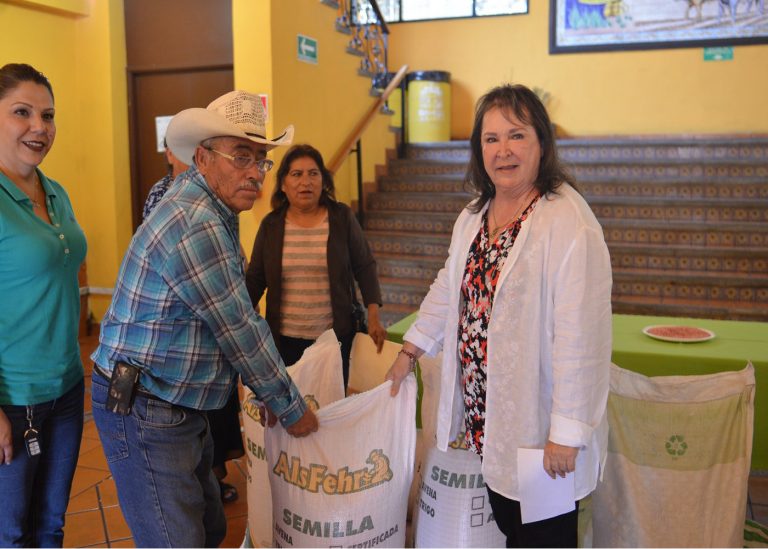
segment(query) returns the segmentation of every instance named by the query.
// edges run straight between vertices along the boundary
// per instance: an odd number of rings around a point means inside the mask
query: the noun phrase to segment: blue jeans
[[[63,543],[63,526],[79,452],[83,428],[84,383],[81,379],[76,385],[62,396],[51,401],[31,406],[32,426],[39,431],[41,453],[34,457],[28,455],[24,441],[24,434],[29,426],[27,419],[27,407],[22,405],[1,405],[11,424],[13,444],[13,458],[9,466],[0,464],[0,547],[61,547]]]
[[[120,505],[137,547],[217,547],[223,540],[226,533],[226,522],[218,484],[212,471],[213,445],[205,412],[174,405],[142,392],[137,393],[131,413],[125,417],[105,409],[109,381],[94,372],[92,379],[92,399],[93,415],[106,457],[116,485]]]

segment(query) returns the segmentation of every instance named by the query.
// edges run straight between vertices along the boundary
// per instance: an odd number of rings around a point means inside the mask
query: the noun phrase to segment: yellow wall
[[[122,0],[0,0],[0,63],[27,62],[43,71],[52,82],[56,98],[58,132],[56,142],[41,168],[65,186],[72,200],[78,221],[86,232],[89,246],[88,258],[89,286],[112,288],[132,233],[130,213],[130,177],[125,67],[126,61]],[[314,0],[233,0],[235,87],[269,94],[271,135],[291,123],[296,126],[296,142],[311,142],[329,160],[370,104],[370,80],[356,75],[359,59],[344,52],[350,37],[334,31],[335,11]],[[365,181],[373,181],[375,164],[384,164],[385,149],[394,147],[394,135],[388,131],[389,117],[378,115],[363,137]],[[269,210],[268,202],[273,186],[274,171],[267,179],[264,197],[251,212],[241,214],[243,244],[249,253],[260,220]],[[338,199],[348,203],[356,197],[355,159],[353,155],[340,169],[336,178]],[[319,65],[309,65],[296,60],[296,33],[312,36],[319,41]],[[109,296],[90,296],[90,308],[99,321],[109,303]],[[284,151],[278,150],[271,154],[278,162]]]
[[[267,136],[273,136],[284,127],[275,128],[274,119],[274,105],[272,89],[272,48],[271,33],[268,28],[263,32],[254,32],[254,21],[271,21],[271,2],[267,0],[233,0],[233,47],[235,88],[268,95],[268,117]],[[260,221],[269,210],[269,197],[273,188],[272,181],[276,168],[267,175],[262,199],[257,201],[252,211],[242,213],[240,217],[241,241],[248,257],[250,255],[252,246]],[[271,158],[276,160],[276,153],[270,153]],[[269,25],[259,25],[259,30]]]
[[[41,168],[49,176],[63,184],[72,200],[76,216],[88,239],[88,271],[90,286],[112,287],[124,251],[131,236],[130,213],[130,179],[128,153],[127,107],[125,73],[125,49],[122,0],[99,0],[86,3],[69,0],[48,0],[17,5],[0,0],[0,65],[10,62],[28,62],[47,75],[54,87],[57,125],[56,142]],[[107,297],[91,296],[90,305],[98,319],[110,301]],[[67,11],[75,7],[81,12],[86,8],[87,15]]]
[[[315,0],[233,0],[233,25],[236,87],[269,94],[270,133],[275,134],[291,123],[296,129],[294,143],[309,143],[319,149],[327,163],[375,99],[369,95],[371,80],[357,75],[360,59],[345,52],[350,36],[334,31],[336,11]],[[394,135],[388,129],[390,118],[378,114],[363,136],[364,181],[373,181],[375,164],[385,164],[385,149],[394,147]],[[241,239],[249,255],[259,221],[269,210],[268,202],[274,187],[275,168],[268,177],[263,198],[250,213],[241,215]],[[355,156],[351,155],[338,171],[335,178],[338,200],[348,203],[357,198]],[[314,38],[318,41],[318,65],[308,64],[297,60],[297,33]],[[285,151],[278,147],[271,155],[278,163]]]
[[[768,45],[734,47],[734,61],[704,63],[702,48],[548,55],[549,1],[531,0],[528,15],[390,25],[390,67],[408,63],[412,70],[446,70],[452,73],[452,138],[467,138],[470,132],[474,102],[492,86],[507,81],[544,88],[554,97],[548,108],[553,119],[568,135],[741,133],[768,133]]]
[[[474,101],[490,87],[505,80],[545,88],[554,97],[549,109],[554,120],[570,135],[717,133],[768,133],[768,46],[736,46],[733,62],[703,62],[701,48],[557,55],[548,54],[548,1],[532,0],[529,15],[390,25],[390,69],[406,64],[413,70],[449,70],[452,74],[452,137],[465,138],[469,135]],[[123,10],[123,0],[0,0],[0,64],[28,61],[50,77],[56,94],[58,139],[41,169],[66,187],[89,242],[89,285],[111,288],[132,232],[130,218],[130,185]],[[349,37],[334,30],[335,11],[315,0],[232,0],[236,87],[269,94],[271,134],[291,123],[296,126],[296,142],[311,142],[329,160],[373,100],[369,95],[370,80],[356,75],[360,59],[345,52]],[[364,181],[374,180],[374,166],[384,164],[386,149],[395,146],[388,116],[377,116],[363,137]],[[248,253],[259,222],[267,211],[275,172],[267,180],[265,195],[253,211],[242,215],[242,241]],[[351,155],[336,175],[338,199],[348,203],[356,198],[355,156]],[[313,65],[297,61],[296,37],[299,32],[319,40],[319,64]],[[99,319],[109,298],[92,296],[90,306]],[[283,150],[271,154],[279,163]]]
[[[9,2],[39,10],[71,16],[86,16],[90,14],[90,0],[3,0]]]

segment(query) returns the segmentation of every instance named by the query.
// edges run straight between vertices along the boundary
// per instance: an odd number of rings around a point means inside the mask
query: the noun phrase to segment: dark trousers
[[[519,502],[506,498],[488,488],[489,499],[495,520],[499,528],[506,537],[506,547],[577,547],[578,501],[574,511],[545,520],[525,524],[521,524],[521,515]]]
[[[217,476],[221,473],[226,474],[226,461],[241,457],[245,454],[240,425],[240,407],[238,390],[235,385],[226,404],[221,409],[209,410],[207,412],[214,449],[213,460],[213,466]]]
[[[315,342],[315,340],[296,338],[280,335],[280,354],[286,366],[290,366],[296,363],[301,357],[304,351]],[[355,335],[354,332],[348,335],[339,337],[337,334],[341,347],[342,364],[343,372],[344,388],[347,388],[349,376],[349,367],[352,343]]]

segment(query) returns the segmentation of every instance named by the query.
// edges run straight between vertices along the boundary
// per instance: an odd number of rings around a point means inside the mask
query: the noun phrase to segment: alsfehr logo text
[[[301,458],[294,456],[289,458],[286,452],[282,451],[272,472],[286,482],[308,492],[315,493],[322,492],[329,495],[351,494],[375,487],[389,481],[393,478],[393,473],[390,467],[390,460],[381,449],[373,449],[366,460],[371,467],[363,467],[359,469],[350,471],[348,466],[339,469],[335,472],[330,472],[327,466],[319,464],[310,464],[306,467],[301,464]]]

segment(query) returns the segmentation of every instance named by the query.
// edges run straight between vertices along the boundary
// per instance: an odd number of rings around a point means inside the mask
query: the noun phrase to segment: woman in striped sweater
[[[359,224],[349,206],[336,201],[332,175],[325,166],[321,154],[311,145],[295,145],[285,154],[277,173],[277,181],[271,201],[273,211],[263,219],[256,237],[246,279],[251,300],[256,305],[267,288],[266,318],[286,366],[295,363],[306,349],[327,329],[333,328],[341,344],[345,388],[348,382],[349,359],[354,331],[352,319],[354,280],[358,283],[368,315],[368,333],[380,351],[387,334],[379,319],[381,296],[375,261]]]

